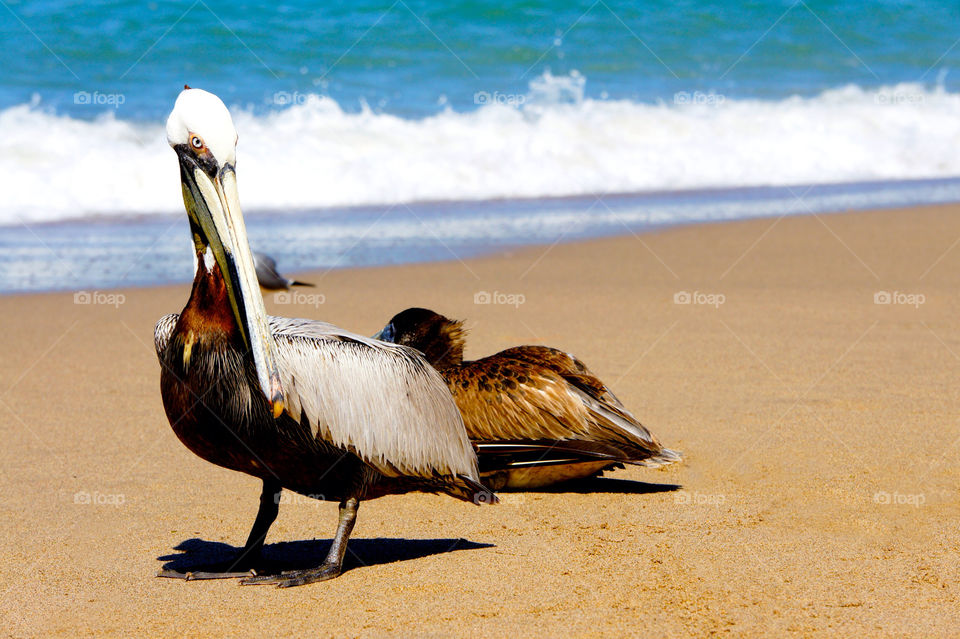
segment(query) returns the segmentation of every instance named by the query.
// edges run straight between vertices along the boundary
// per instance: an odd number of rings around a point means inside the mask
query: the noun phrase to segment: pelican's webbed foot
[[[280,587],[292,587],[332,579],[341,574],[348,539],[354,525],[359,502],[356,498],[349,498],[340,503],[339,520],[337,531],[324,562],[318,567],[284,572],[279,575],[270,575],[249,577],[241,580],[241,585],[255,585],[274,584]]]
[[[320,567],[308,569],[285,571],[278,575],[249,576],[241,580],[241,585],[257,585],[274,584],[280,588],[298,586],[331,579],[340,575],[342,569],[341,565],[324,563]]]
[[[157,573],[157,577],[174,578],[189,580],[224,579],[250,577],[258,574],[257,566],[259,562],[249,561],[239,558],[237,559],[197,566],[189,570],[182,572],[174,570],[162,570]]]
[[[187,580],[220,579],[251,577],[266,571],[267,566],[261,554],[267,532],[277,516],[282,489],[278,481],[264,479],[258,513],[245,545],[238,555],[233,559],[206,565],[200,565],[188,571],[162,570],[157,573],[157,577],[175,578]]]

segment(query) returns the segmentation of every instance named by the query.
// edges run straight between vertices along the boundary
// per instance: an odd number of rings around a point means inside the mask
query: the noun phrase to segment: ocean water
[[[269,6],[216,1],[90,3],[38,0],[6,3],[0,10],[0,39],[6,51],[0,73],[0,291],[144,284],[189,278],[188,238],[175,158],[164,141],[163,121],[183,83],[217,92],[232,109],[239,132],[238,179],[254,245],[279,252],[281,267],[310,268],[444,258],[504,246],[643,230],[651,225],[748,216],[958,200],[960,168],[960,6],[952,2],[499,2],[287,2]],[[118,267],[140,235],[155,241],[149,257]]]

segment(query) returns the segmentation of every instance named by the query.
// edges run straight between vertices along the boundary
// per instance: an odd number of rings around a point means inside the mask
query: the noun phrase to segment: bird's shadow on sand
[[[473,542],[463,539],[419,539],[376,538],[350,540],[344,564],[344,572],[357,567],[393,563],[464,550],[475,550],[494,547],[494,544]],[[192,537],[181,542],[173,549],[180,552],[161,555],[157,559],[165,562],[161,569],[185,574],[202,566],[229,561],[238,556],[242,548]],[[316,567],[324,561],[332,540],[303,540],[265,545],[263,551],[264,563],[268,573]],[[611,494],[650,494],[680,490],[683,486],[675,484],[658,484],[630,480],[597,477],[573,480],[529,492],[548,493]]]
[[[344,572],[357,567],[392,563],[463,550],[473,550],[493,547],[493,544],[472,542],[464,539],[419,539],[376,538],[372,539],[353,539],[349,541],[343,568]],[[181,552],[158,556],[158,561],[165,561],[161,569],[185,574],[202,566],[230,560],[238,556],[242,549],[225,543],[192,538],[181,542],[173,549]],[[317,567],[324,561],[332,540],[305,540],[264,545],[263,556],[268,573]]]
[[[672,484],[660,484],[629,480],[600,477],[571,480],[539,489],[534,492],[549,493],[578,493],[583,494],[604,493],[627,494],[646,494],[676,491],[682,489],[682,485]]]

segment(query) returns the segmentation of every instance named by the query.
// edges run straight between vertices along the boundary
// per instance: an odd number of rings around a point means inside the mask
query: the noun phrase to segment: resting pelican
[[[283,487],[314,498],[339,502],[339,524],[327,557],[320,567],[246,579],[240,583],[274,583],[285,588],[338,576],[360,500],[413,491],[443,493],[478,504],[495,500],[480,483],[476,458],[453,399],[439,374],[414,350],[356,335],[322,322],[266,316],[238,199],[235,171],[236,132],[229,112],[217,96],[201,90],[188,88],[180,94],[166,124],[167,136],[179,159],[183,196],[199,264],[189,299],[181,314],[164,316],[156,325],[155,344],[161,367],[161,390],[165,410],[175,434],[189,449],[209,462],[261,478],[263,485],[259,511],[241,555],[227,566],[187,578],[233,576],[255,565],[269,528],[276,516]]]
[[[444,377],[461,411],[469,436],[477,446],[482,480],[494,489],[521,490],[540,488],[562,481],[593,476],[624,463],[656,467],[679,460],[680,454],[662,447],[655,437],[626,409],[616,396],[575,357],[556,349],[540,346],[519,346],[476,361],[463,362],[464,336],[463,324],[426,309],[412,307],[394,316],[375,337],[418,349]]]
[[[267,254],[253,250],[253,257],[257,278],[260,286],[265,289],[270,290],[288,290],[293,286],[313,287],[315,284],[290,279],[280,273],[277,269],[275,260]]]

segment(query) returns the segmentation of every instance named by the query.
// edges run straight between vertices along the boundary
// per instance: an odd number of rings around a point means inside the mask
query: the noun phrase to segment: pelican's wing
[[[166,347],[166,346],[175,328],[177,322],[179,318],[179,314],[170,314],[161,318],[157,323],[155,327],[155,348],[159,358]]]
[[[413,475],[418,476],[457,475],[478,479],[476,455],[469,441],[458,410],[443,379],[415,350],[347,332],[327,323],[307,320],[270,317],[270,325],[278,347],[278,362],[284,394],[286,412],[297,421],[309,423],[315,436],[351,451],[386,475]]]
[[[494,442],[516,445],[528,444],[548,448],[552,440],[569,455],[579,446],[585,458],[614,457],[619,461],[659,465],[679,458],[674,452],[663,448],[653,435],[626,410],[605,386],[578,362],[579,366],[565,375],[558,371],[555,363],[541,361],[537,352],[516,353],[528,347],[519,347],[444,372],[465,421],[469,436],[480,444],[481,453],[493,452],[483,445]]]
[[[628,413],[623,404],[605,384],[591,372],[584,363],[572,355],[557,349],[549,347],[528,345],[507,349],[498,355],[508,357],[551,369],[560,375],[569,382],[595,399],[618,408]]]

